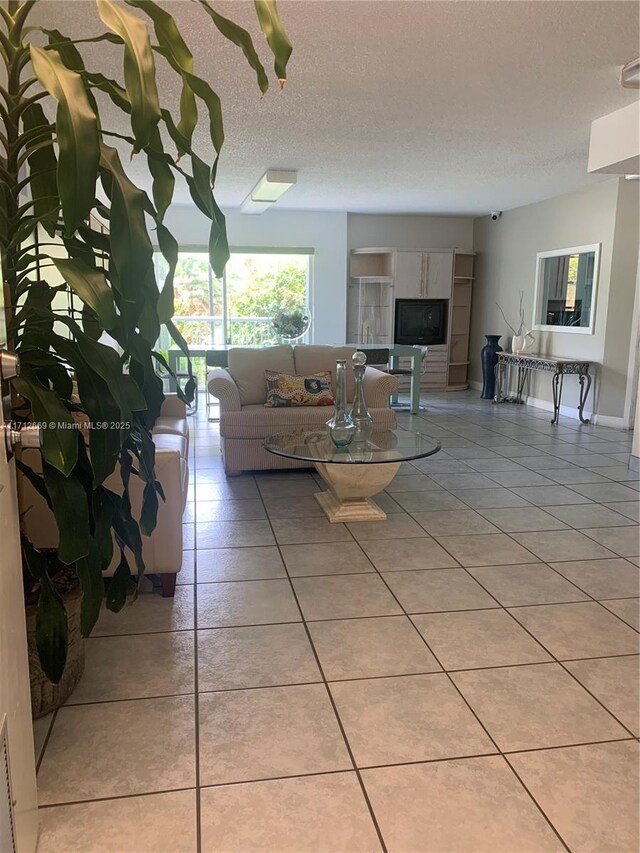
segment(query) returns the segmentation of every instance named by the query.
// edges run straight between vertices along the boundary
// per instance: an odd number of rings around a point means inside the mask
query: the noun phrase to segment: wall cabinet
[[[405,250],[390,248],[352,249],[349,265],[347,336],[350,344],[390,344],[394,342],[395,300],[400,299],[447,299],[449,306],[446,343],[429,347],[425,372],[420,386],[426,390],[462,390],[468,388],[469,346],[470,318],[475,256],[473,252],[450,249],[431,250],[427,249]]]
[[[450,298],[453,263],[453,250],[431,251],[411,251],[395,250],[394,274],[395,298],[400,299],[427,299]]]

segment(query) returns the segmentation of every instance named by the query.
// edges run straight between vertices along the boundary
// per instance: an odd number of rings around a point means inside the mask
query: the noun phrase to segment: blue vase
[[[485,335],[487,342],[481,352],[481,359],[483,375],[483,386],[481,396],[482,399],[494,399],[495,393],[495,368],[498,361],[498,353],[503,351],[499,344],[501,335]]]

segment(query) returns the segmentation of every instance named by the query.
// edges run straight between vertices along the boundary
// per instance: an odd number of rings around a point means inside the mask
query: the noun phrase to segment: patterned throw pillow
[[[267,391],[265,406],[270,407],[315,406],[334,406],[334,399],[331,386],[331,371],[321,372],[312,376],[305,376],[291,375],[274,371],[265,370],[265,375]]]

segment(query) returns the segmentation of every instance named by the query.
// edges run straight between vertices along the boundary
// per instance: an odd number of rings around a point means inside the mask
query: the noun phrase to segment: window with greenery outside
[[[180,252],[174,278],[175,304],[174,322],[191,348],[198,348],[216,344],[247,345],[270,345],[279,343],[280,339],[272,325],[272,318],[280,311],[307,310],[311,256],[307,254],[232,251],[222,278],[216,278],[209,264],[208,255],[202,251]],[[194,359],[194,370],[203,385],[206,371],[204,360]],[[156,254],[156,267],[160,281],[164,273],[165,263],[161,255]],[[161,348],[167,348],[171,343],[166,335],[161,341]]]

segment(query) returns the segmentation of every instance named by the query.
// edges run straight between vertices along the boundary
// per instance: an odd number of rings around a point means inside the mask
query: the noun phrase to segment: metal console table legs
[[[577,409],[580,422],[587,425],[591,421],[584,417],[584,410],[591,386],[592,380],[590,369],[592,363],[584,360],[557,358],[523,353],[499,353],[495,370],[496,374],[496,388],[495,403],[510,402],[522,403],[524,387],[530,371],[534,370],[552,373],[553,413],[552,424],[558,424],[561,405],[564,375],[577,375],[579,383],[579,401]],[[505,375],[507,367],[517,367],[516,397],[508,399],[504,397],[505,387]]]

